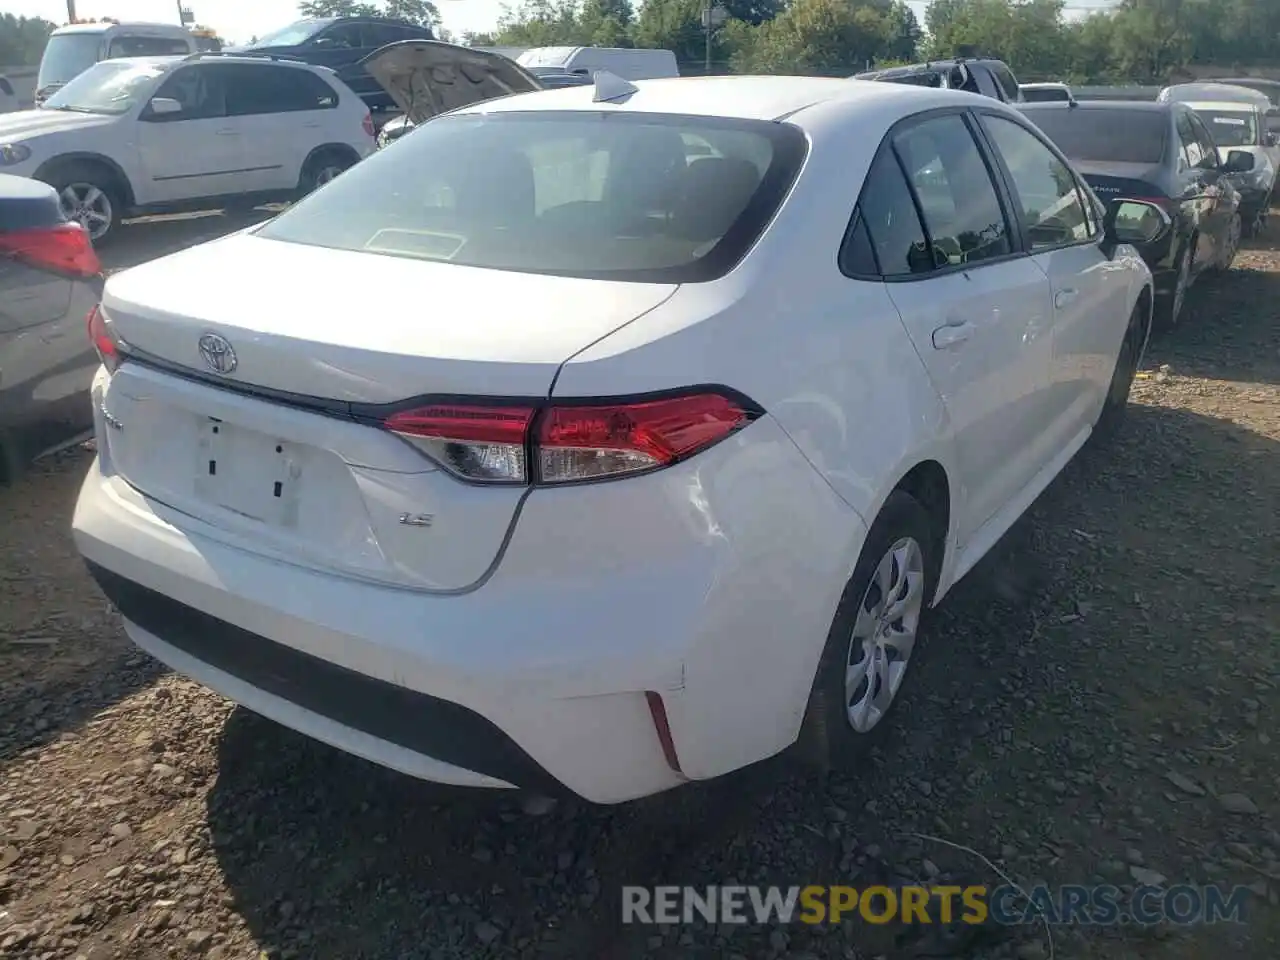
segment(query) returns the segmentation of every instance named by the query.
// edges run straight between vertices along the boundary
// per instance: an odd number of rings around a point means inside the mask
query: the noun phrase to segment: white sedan
[[[1149,240],[1169,225],[1162,211],[1140,202],[1103,209],[1055,148],[1013,108],[974,94],[871,82],[791,77],[626,81],[601,73],[592,86],[511,96],[439,116],[266,224],[112,276],[89,330],[104,363],[93,388],[99,450],[73,516],[76,544],[139,647],[256,712],[377,763],[435,782],[573,793],[601,804],[627,800],[736,769],[798,744],[823,763],[842,762],[879,734],[903,687],[924,615],[978,561],[1092,435],[1121,414],[1151,326],[1151,275],[1127,240]]]

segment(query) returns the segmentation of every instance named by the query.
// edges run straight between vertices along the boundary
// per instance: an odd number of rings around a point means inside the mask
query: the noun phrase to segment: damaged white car
[[[442,113],[478,102],[514,94],[534,91],[554,84],[544,83],[509,58],[490,52],[438,41],[410,40],[393,43],[380,48],[364,60],[362,65],[387,91],[403,114],[385,123],[377,136],[377,146],[382,148],[425,120]],[[590,83],[589,79],[574,77],[575,82]]]

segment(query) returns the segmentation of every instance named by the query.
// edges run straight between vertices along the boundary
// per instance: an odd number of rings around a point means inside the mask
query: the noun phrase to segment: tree
[[[54,24],[41,18],[18,17],[8,13],[0,13],[0,64],[13,66],[38,64],[51,31],[55,28]]]
[[[438,24],[440,20],[438,9],[431,0],[385,0],[382,7],[366,0],[304,0],[298,7],[304,17],[327,17],[344,16],[367,17],[391,17],[430,27]]]
[[[577,18],[580,36],[586,44],[604,47],[623,47],[632,45],[630,30],[633,18],[633,10],[628,0],[585,0]]]
[[[671,49],[680,63],[702,63],[705,55],[706,36],[702,23],[705,0],[645,0],[640,9],[633,32],[636,46],[652,48]],[[732,33],[722,28],[713,34],[712,60],[723,60],[729,52],[724,39]]]
[[[493,45],[500,46],[529,47],[575,45],[581,44],[581,32],[574,0],[528,0],[516,9],[505,7],[498,23]]]
[[[757,27],[735,30],[735,37],[740,45],[732,60],[734,70],[757,73],[848,75],[887,53],[901,24],[894,18],[895,10],[892,4],[874,3],[858,4],[843,0],[793,0],[790,6],[775,18]]]

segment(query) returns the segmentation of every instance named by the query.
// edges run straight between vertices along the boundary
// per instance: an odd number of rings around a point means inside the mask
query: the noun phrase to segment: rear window
[[[788,124],[663,115],[550,112],[468,114],[439,117],[366,160],[264,226],[259,236],[303,244],[512,271],[640,282],[699,282],[723,275],[741,259],[774,215],[798,170],[806,148],[802,132]]]
[[[1169,125],[1167,113],[1157,111],[1112,109],[1076,109],[1029,110],[1026,115],[1072,160],[1087,162],[1119,162],[1157,164],[1163,160]]]
[[[1255,146],[1259,145],[1259,140],[1256,114],[1252,111],[1246,111],[1197,109],[1196,112],[1208,128],[1217,146],[1228,147]]]
[[[1023,86],[1022,92],[1025,102],[1065,102],[1071,100],[1068,91],[1062,88],[1046,88],[1030,89]]]

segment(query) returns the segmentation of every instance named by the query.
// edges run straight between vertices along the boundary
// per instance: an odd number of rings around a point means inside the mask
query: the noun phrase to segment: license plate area
[[[201,500],[244,517],[275,526],[290,528],[297,527],[303,471],[302,450],[286,441],[209,416],[197,417],[195,432],[198,439],[194,465],[195,493]]]

